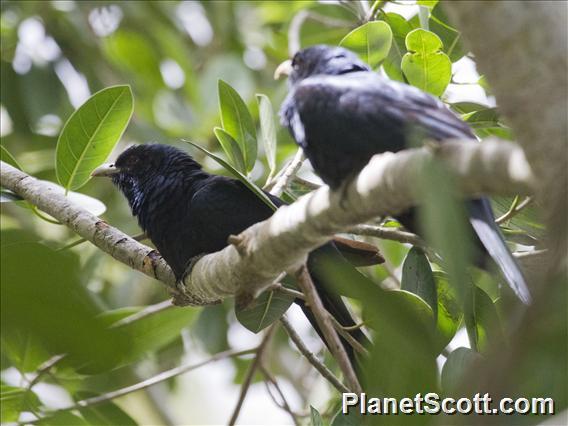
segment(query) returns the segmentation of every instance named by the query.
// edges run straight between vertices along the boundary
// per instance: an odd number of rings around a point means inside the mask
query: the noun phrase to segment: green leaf
[[[280,318],[287,310],[294,301],[294,297],[277,291],[264,291],[255,301],[252,307],[245,309],[236,309],[235,313],[238,320],[244,327],[254,333],[259,332]]]
[[[276,172],[276,146],[277,144],[276,129],[274,117],[274,113],[271,102],[267,96],[263,94],[257,94],[256,96],[259,108],[259,113],[261,136],[264,146],[265,153],[269,167],[271,176]]]
[[[365,424],[363,414],[362,416],[356,407],[354,407],[348,411],[348,414],[343,414],[341,407],[331,420],[331,426],[360,426]]]
[[[223,167],[232,174],[246,186],[266,204],[275,211],[277,207],[272,201],[268,195],[252,182],[244,175],[233,167],[223,159],[200,146],[190,141],[184,140],[186,142],[198,149],[219,163]]]
[[[477,343],[479,352],[484,353],[489,351],[493,348],[507,345],[507,340],[503,331],[500,318],[494,303],[488,295],[482,290],[476,287],[475,298],[475,313],[476,327]]]
[[[56,150],[56,172],[59,183],[67,190],[81,188],[90,178],[90,173],[98,166],[105,161],[125,130],[133,111],[133,99],[130,86],[126,85],[107,87],[94,94],[81,106],[75,111],[67,121],[58,139]]]
[[[447,55],[442,51],[443,46],[439,37],[432,32],[421,29],[416,29],[407,34],[406,41],[406,46],[409,52],[405,54],[402,60],[402,69],[410,84],[434,95],[439,96],[443,94],[451,79],[451,62]]]
[[[432,308],[434,317],[437,318],[437,302],[436,285],[430,264],[423,251],[417,247],[413,247],[408,253],[403,265],[401,285],[401,289],[408,291],[419,296]]]
[[[432,10],[429,22],[429,30],[437,34],[442,41],[446,52],[452,62],[455,62],[462,58],[467,52],[464,48],[461,42],[461,33],[455,28],[448,24],[448,19],[443,8],[437,7]]]
[[[449,284],[447,275],[439,271],[433,273],[436,284],[438,307],[437,321],[436,326],[439,338],[438,347],[441,350],[446,347],[453,338],[458,330],[463,317],[463,313],[454,288]]]
[[[479,369],[482,358],[478,353],[468,348],[460,347],[451,352],[444,365],[441,376],[442,387],[446,395],[454,395],[458,393],[463,380],[470,372],[476,369]]]
[[[223,129],[235,139],[241,150],[244,160],[247,172],[250,172],[254,166],[257,154],[257,146],[256,131],[251,114],[239,94],[227,83],[222,80],[218,80],[218,89],[220,113]]]
[[[246,173],[246,168],[244,163],[244,159],[242,153],[238,144],[232,136],[223,129],[219,127],[214,127],[214,133],[222,147],[225,153],[234,167],[241,173]]]
[[[319,411],[312,406],[310,404],[310,412],[311,426],[323,426],[323,421]]]
[[[382,15],[384,20],[391,28],[393,35],[393,41],[391,48],[387,57],[383,63],[383,67],[387,75],[392,79],[405,82],[401,67],[402,58],[407,51],[406,50],[405,40],[407,35],[413,28],[403,16],[390,12]]]
[[[128,343],[128,350],[122,354],[121,362],[124,363],[138,359],[148,352],[156,351],[170,343],[180,336],[181,330],[191,325],[197,314],[198,310],[194,308],[182,308],[171,305],[172,306],[164,310],[142,317],[131,322],[111,328],[119,332]],[[112,311],[108,311],[100,315],[102,319],[110,315],[116,318],[120,317],[125,311],[123,307],[118,312]],[[136,313],[144,309],[139,308]],[[125,320],[128,316],[120,318]],[[128,311],[132,312],[131,307]]]
[[[23,170],[13,155],[2,145],[0,145],[0,160],[6,163],[11,165],[16,168],[20,170]]]
[[[3,231],[2,237],[1,264],[1,280],[2,284],[1,315],[2,325],[12,332],[19,331],[23,337],[29,336],[51,355],[66,353],[64,362],[84,371],[100,371],[114,366],[120,357],[127,349],[128,344],[123,335],[117,330],[107,329],[97,317],[98,309],[91,296],[82,283],[78,257],[69,252],[56,252],[45,246],[34,242],[25,242],[25,235],[18,231]]]
[[[417,5],[427,7],[431,9],[435,7],[437,5],[438,1],[439,0],[418,0],[417,3]]]
[[[455,186],[452,174],[443,165],[435,160],[425,166],[423,178],[418,182],[421,199],[419,204],[421,207],[418,212],[427,241],[431,242],[443,259],[443,266],[448,275],[450,283],[455,289],[465,316],[465,320],[470,339],[474,339],[475,329],[474,300],[474,285],[467,271],[472,252],[472,234],[466,216],[465,206]]]
[[[228,328],[227,315],[227,310],[223,303],[211,306],[207,306],[203,308],[197,320],[192,327],[192,333],[203,345],[206,350],[212,354],[223,351],[229,348],[227,337]]]
[[[134,426],[138,424],[124,411],[117,405],[111,401],[106,403],[83,408],[79,408],[79,411],[88,423],[92,425],[109,426],[121,425],[122,426]],[[81,400],[98,396],[100,395],[90,392],[77,392],[76,397]]]
[[[361,59],[375,69],[388,55],[392,42],[393,34],[389,25],[382,21],[373,21],[366,23],[350,32],[341,40],[340,45],[353,51],[359,55]]]
[[[3,424],[17,421],[21,412],[26,411],[35,411],[40,407],[40,402],[35,393],[26,389],[2,384],[0,387],[0,392],[1,420]]]

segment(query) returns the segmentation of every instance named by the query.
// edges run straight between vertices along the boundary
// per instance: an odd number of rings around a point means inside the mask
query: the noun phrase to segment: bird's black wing
[[[476,140],[469,126],[437,99],[411,86],[388,80],[372,72],[355,72],[342,75],[318,75],[303,80],[293,88],[283,105],[281,112],[282,124],[288,127],[296,141],[305,151],[315,170],[332,188],[336,188],[366,165],[373,155],[387,151],[394,152],[417,145],[427,139],[442,142],[454,138]],[[515,261],[509,251],[494,220],[488,199],[468,200],[470,221],[482,245],[500,267],[508,283],[523,301],[527,302],[530,297],[525,281]]]
[[[187,222],[192,231],[192,236],[188,244],[192,245],[192,257],[199,254],[215,252],[227,246],[227,237],[232,234],[236,235],[254,224],[267,219],[273,214],[272,210],[267,206],[241,182],[230,178],[213,175],[206,181],[202,185],[192,198],[187,214]],[[320,297],[325,307],[343,326],[351,327],[356,324],[341,297],[329,290],[325,284],[321,271],[312,268],[313,263],[324,257],[336,262],[346,262],[332,243],[328,243],[310,253],[308,260],[308,268]],[[323,334],[320,329],[310,308],[302,301],[298,299],[294,301],[301,307],[310,322],[323,341],[327,343]],[[351,332],[352,336],[362,344],[367,345],[368,341],[363,333],[358,329]],[[354,358],[353,349],[349,343],[343,340],[344,348],[353,360]],[[267,194],[276,205],[280,206],[284,204],[279,198]]]

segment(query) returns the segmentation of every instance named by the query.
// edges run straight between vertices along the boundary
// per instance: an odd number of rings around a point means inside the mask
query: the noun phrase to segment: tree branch
[[[250,301],[275,281],[283,271],[295,274],[305,261],[309,252],[327,241],[336,233],[346,231],[377,216],[398,213],[415,204],[419,196],[416,183],[422,178],[422,169],[434,158],[440,160],[453,172],[463,193],[471,196],[486,193],[505,195],[528,194],[532,192],[533,180],[531,170],[522,150],[513,143],[496,140],[488,140],[482,143],[460,142],[443,144],[436,149],[426,147],[399,152],[377,155],[343,191],[333,192],[326,186],[302,197],[291,205],[282,207],[268,220],[254,225],[240,234],[235,243],[218,252],[204,256],[190,269],[182,282],[176,284],[172,271],[156,251],[138,242],[54,191],[51,184],[40,181],[5,163],[1,165],[0,184],[37,206],[118,260],[133,268],[165,283],[178,305],[197,305],[217,303],[220,299],[235,295],[242,301]]]

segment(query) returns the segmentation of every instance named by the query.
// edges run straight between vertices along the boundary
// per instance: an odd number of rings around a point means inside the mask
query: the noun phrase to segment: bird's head
[[[288,75],[289,79],[289,85],[293,85],[306,78],[316,75],[337,75],[360,71],[369,71],[370,67],[358,58],[356,54],[349,50],[341,47],[322,45],[315,45],[299,51],[295,54],[292,60],[288,60],[282,63],[275,71],[275,78],[278,78],[282,75]]]
[[[146,195],[153,191],[164,191],[169,183],[195,173],[202,174],[201,165],[186,153],[172,146],[157,144],[144,144],[142,145],[133,145],[120,154],[115,163],[103,165],[92,172],[92,177],[110,177],[115,185],[124,193],[135,215]]]

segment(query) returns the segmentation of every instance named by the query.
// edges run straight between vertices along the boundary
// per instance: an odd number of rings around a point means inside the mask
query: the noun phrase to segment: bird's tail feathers
[[[524,277],[516,261],[507,246],[496,223],[488,200],[484,199],[473,200],[468,203],[469,218],[470,222],[483,246],[500,269],[507,283],[513,290],[523,303],[528,304],[531,302],[531,296]]]

